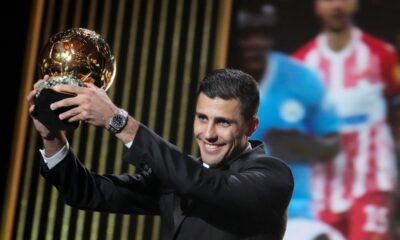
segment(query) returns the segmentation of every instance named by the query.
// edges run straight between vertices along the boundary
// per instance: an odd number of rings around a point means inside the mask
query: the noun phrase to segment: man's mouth
[[[203,147],[206,152],[207,153],[211,154],[219,152],[224,145],[225,144],[214,144],[203,142]]]

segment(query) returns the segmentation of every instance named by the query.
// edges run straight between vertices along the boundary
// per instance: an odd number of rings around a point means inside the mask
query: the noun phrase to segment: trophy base
[[[62,113],[74,107],[74,106],[60,108],[54,111],[49,108],[51,104],[58,101],[73,96],[70,94],[60,93],[55,91],[51,89],[43,89],[40,94],[35,101],[35,107],[34,116],[42,123],[47,126],[54,128],[54,129],[70,131],[75,130],[79,126],[79,122],[69,122],[66,120],[60,120],[58,116]]]

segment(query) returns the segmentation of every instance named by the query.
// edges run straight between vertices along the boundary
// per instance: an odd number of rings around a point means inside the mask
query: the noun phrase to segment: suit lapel
[[[193,208],[194,206],[193,201],[189,199],[182,198],[177,195],[174,195],[174,209],[173,213],[174,221],[174,238],[172,239],[175,239],[180,227],[185,219]]]
[[[181,200],[179,196],[175,195],[174,196],[174,209],[173,213],[174,221],[174,231],[176,232],[178,229],[181,223],[185,217],[185,216],[181,207]]]

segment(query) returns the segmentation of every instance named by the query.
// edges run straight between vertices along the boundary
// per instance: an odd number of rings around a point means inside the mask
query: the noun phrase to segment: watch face
[[[127,122],[128,117],[128,113],[126,111],[122,110],[120,112],[114,115],[111,119],[109,123],[109,129],[113,134],[120,132],[125,126]]]
[[[113,120],[113,125],[117,127],[122,127],[124,123],[124,119],[125,119],[122,115],[118,114],[118,116],[117,114]]]

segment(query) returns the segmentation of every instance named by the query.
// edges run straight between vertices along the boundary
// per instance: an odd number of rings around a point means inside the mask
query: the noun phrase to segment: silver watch
[[[113,115],[109,122],[109,127],[108,129],[111,133],[116,134],[122,131],[122,130],[127,124],[128,118],[128,114],[125,110],[121,109],[117,112],[117,113]]]

